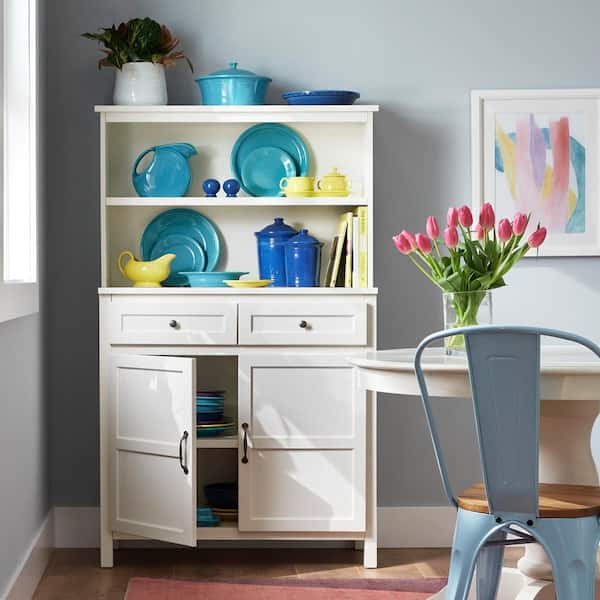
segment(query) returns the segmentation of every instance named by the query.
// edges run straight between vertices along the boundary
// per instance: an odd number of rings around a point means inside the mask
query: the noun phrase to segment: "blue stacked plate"
[[[212,527],[217,526],[220,522],[220,518],[213,513],[211,507],[197,507],[197,527]]]
[[[141,243],[141,250],[142,260],[149,261],[168,253],[176,254],[176,258],[171,264],[171,273],[168,279],[163,282],[162,286],[189,286],[188,278],[182,272],[196,272],[213,271],[217,264],[220,256],[220,240],[215,225],[206,217],[195,210],[184,208],[176,208],[161,213],[149,223],[142,234]]]
[[[216,424],[222,421],[224,412],[224,395],[220,392],[198,392],[196,396],[197,424]]]
[[[302,90],[300,91],[292,91],[282,94],[283,99],[290,105],[352,105],[360,96],[359,92],[344,90]]]

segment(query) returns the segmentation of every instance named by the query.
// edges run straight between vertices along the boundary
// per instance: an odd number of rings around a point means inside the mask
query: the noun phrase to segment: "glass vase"
[[[490,290],[476,291],[443,293],[444,325],[445,329],[479,325],[488,325],[492,323],[492,294]],[[465,352],[465,343],[463,335],[456,335],[445,338],[445,346],[446,354],[459,354]]]

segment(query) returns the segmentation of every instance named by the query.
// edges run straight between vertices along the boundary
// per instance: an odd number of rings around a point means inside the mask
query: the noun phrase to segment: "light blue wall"
[[[236,58],[245,67],[274,78],[269,101],[279,103],[279,92],[290,89],[334,87],[360,89],[363,101],[382,104],[375,126],[375,243],[376,281],[381,290],[379,338],[381,348],[412,344],[441,324],[440,297],[391,246],[390,237],[402,227],[418,229],[429,213],[443,214],[448,204],[470,202],[469,93],[472,88],[592,87],[600,84],[600,4],[591,0],[574,0],[568,4],[541,0],[505,0],[501,3],[476,0],[375,0],[304,0],[300,8],[271,0],[141,0],[90,2],[55,0],[48,18],[48,54],[50,82],[48,160],[52,209],[49,216],[50,338],[48,351],[50,371],[53,501],[60,505],[98,503],[97,321],[98,243],[98,125],[91,106],[110,102],[113,73],[94,69],[98,54],[93,44],[77,37],[79,33],[135,16],[151,16],[168,24],[181,39],[199,74],[209,72]],[[594,317],[599,298],[600,262],[596,259],[550,259],[529,262],[509,278],[510,287],[498,294],[496,308],[501,320],[525,320],[574,329],[600,339],[600,321]],[[443,500],[420,407],[416,399],[382,398],[380,413],[380,503],[384,505],[442,504]],[[449,401],[439,404],[456,478],[465,483],[478,474],[465,402]],[[170,98],[175,104],[196,102],[195,86],[184,64],[169,72]]]
[[[40,317],[35,315],[0,324],[0,585],[0,598],[4,597],[3,593],[49,510],[47,487],[46,405],[41,388],[41,370]]]

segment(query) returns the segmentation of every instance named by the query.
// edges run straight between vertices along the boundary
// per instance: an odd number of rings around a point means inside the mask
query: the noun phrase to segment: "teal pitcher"
[[[190,186],[192,174],[188,161],[189,158],[197,154],[195,147],[187,143],[177,143],[155,146],[147,149],[138,156],[133,166],[132,177],[133,186],[140,197],[180,197],[186,194]],[[149,153],[153,153],[152,157],[142,170],[138,170],[141,162]]]

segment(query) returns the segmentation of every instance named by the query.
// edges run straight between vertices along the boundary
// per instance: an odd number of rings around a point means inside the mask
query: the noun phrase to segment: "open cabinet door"
[[[110,466],[111,526],[113,531],[191,546],[196,546],[196,523],[195,359],[136,355],[115,355],[112,361],[110,395]]]

